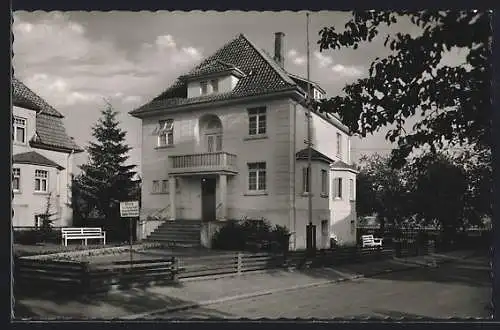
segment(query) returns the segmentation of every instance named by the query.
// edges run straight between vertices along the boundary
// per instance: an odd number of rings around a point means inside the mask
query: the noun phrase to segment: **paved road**
[[[489,275],[489,260],[485,258],[475,258],[443,265],[435,269],[422,268],[409,271],[399,272],[371,278],[292,291],[207,306],[200,308],[155,316],[155,318],[275,318],[361,318],[365,317],[386,318],[412,318],[489,317],[488,304],[491,299],[491,283]]]

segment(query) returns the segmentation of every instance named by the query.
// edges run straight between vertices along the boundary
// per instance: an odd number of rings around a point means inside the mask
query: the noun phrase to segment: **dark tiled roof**
[[[313,148],[311,148],[311,159],[314,161],[321,161],[329,163],[333,163],[334,161],[327,156],[318,151]],[[301,150],[296,153],[296,159],[301,160],[307,160],[308,158],[308,148],[306,148]]]
[[[29,151],[31,152],[27,152],[13,155],[13,163],[19,164],[23,164],[40,165],[45,166],[54,167],[60,170],[64,169],[65,168],[61,166],[55,162],[48,158],[34,151]]]
[[[231,92],[187,99],[187,83],[183,76],[179,77],[173,85],[156,97],[150,102],[130,112],[134,116],[150,110],[163,109],[176,106],[242,97],[259,95],[287,90],[294,90],[298,88],[297,84],[290,77],[272,58],[263,51],[259,49],[244,35],[240,34],[202,62],[185,76],[191,76],[209,67],[211,63],[225,63],[219,67],[227,65],[231,65],[243,72],[245,76],[239,80],[236,86]]]
[[[342,168],[349,169],[357,171],[356,167],[352,165],[350,165],[342,161],[338,161],[340,160],[336,161],[332,164],[332,167],[337,168]]]
[[[34,147],[45,147],[68,150],[74,150],[75,152],[79,152],[83,151],[68,135],[61,118],[55,117],[41,113],[36,116],[36,136],[30,141],[30,145]]]
[[[53,116],[62,118],[64,116],[47,103],[47,102],[37,95],[21,82],[17,78],[13,77],[12,80],[12,101],[13,105],[37,111],[38,112],[48,114]]]
[[[37,95],[16,78],[12,77],[13,105],[37,111],[36,120],[36,134],[30,142],[31,147],[48,148],[58,150],[80,152],[84,151],[68,136],[62,120],[64,116],[47,103],[47,102]]]

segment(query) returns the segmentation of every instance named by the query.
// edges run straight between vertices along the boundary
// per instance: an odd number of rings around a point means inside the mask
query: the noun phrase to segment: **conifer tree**
[[[119,202],[132,199],[136,183],[132,180],[136,173],[134,169],[136,165],[125,165],[129,157],[128,153],[132,148],[125,143],[126,132],[122,130],[116,117],[117,113],[108,102],[105,109],[101,112],[102,116],[93,128],[93,135],[95,141],[90,142],[86,149],[89,156],[88,162],[80,166],[82,173],[75,182],[82,198],[90,207],[104,217],[104,228],[108,233],[110,239],[126,239],[127,235],[128,222],[120,219],[119,212]]]

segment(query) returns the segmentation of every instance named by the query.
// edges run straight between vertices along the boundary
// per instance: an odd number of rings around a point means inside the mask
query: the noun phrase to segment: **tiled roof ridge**
[[[250,40],[243,34],[241,34],[242,38],[252,46],[262,57],[280,76],[285,82],[291,85],[296,85],[296,84],[290,77],[284,69],[269,55],[261,49],[259,48]]]
[[[140,114],[156,108],[171,107],[204,102],[209,99],[218,100],[222,100],[221,95],[211,95],[207,98],[191,99],[187,99],[187,82],[182,78],[194,76],[211,64],[216,63],[224,63],[229,64],[236,69],[242,72],[246,77],[240,80],[232,92],[226,94],[226,99],[229,99],[295,89],[300,90],[298,85],[275,60],[265,53],[260,49],[242,33],[240,33],[220,47],[213,53],[203,59],[200,63],[185,74],[178,77],[169,87],[146,103],[131,111],[129,113],[133,115]],[[258,79],[252,78],[254,69],[258,70],[263,75],[264,79],[269,79],[263,83]],[[239,52],[235,53],[239,48],[243,52],[241,56],[246,56],[250,62],[245,65],[241,58],[237,59]],[[254,68],[253,63],[256,63]]]
[[[27,101],[31,101],[32,105],[37,108],[32,110],[37,110],[44,114],[49,115],[55,117],[64,118],[64,115],[63,115],[53,107],[46,101],[15,76],[12,76],[12,87],[13,85],[12,92],[13,96],[15,96],[16,89],[14,88],[17,83],[19,87],[26,90],[30,95],[17,95]],[[41,103],[42,107],[41,105],[36,103]],[[14,105],[14,100],[13,103]]]

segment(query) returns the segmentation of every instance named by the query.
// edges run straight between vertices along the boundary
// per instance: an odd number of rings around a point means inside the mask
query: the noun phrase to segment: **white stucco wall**
[[[290,102],[286,100],[264,100],[260,102],[183,112],[143,119],[142,161],[143,179],[142,197],[143,208],[150,209],[162,208],[169,204],[169,194],[156,195],[151,193],[153,180],[168,179],[168,156],[206,152],[204,142],[199,135],[199,120],[203,115],[210,114],[218,116],[223,126],[223,151],[237,155],[238,175],[228,176],[227,189],[227,219],[240,219],[244,217],[255,218],[265,217],[270,221],[289,227],[290,194]],[[189,219],[201,219],[201,176],[193,178],[180,178],[181,188],[176,200],[176,214],[178,218]],[[247,191],[248,171],[247,166],[248,162],[266,162],[267,180],[267,192],[262,195],[252,195]],[[267,106],[267,134],[256,139],[249,138],[247,108]],[[155,130],[161,119],[174,119],[174,147],[157,148],[157,137]],[[217,204],[221,200],[217,191]]]
[[[335,161],[340,160],[348,164],[352,164],[350,157],[350,136],[343,131],[317,114],[313,113],[312,116],[311,132],[312,136],[313,148]],[[330,226],[330,234],[338,237],[342,244],[349,245],[354,244],[356,236],[351,229],[351,220],[356,218],[355,203],[350,201],[348,197],[338,200],[334,200],[330,192],[328,203]],[[297,104],[297,122],[296,127],[297,131],[296,144],[296,152],[307,147],[305,141],[307,137],[307,124],[306,109]],[[329,170],[329,188],[332,193],[333,187],[333,178],[339,175],[355,179],[355,173],[345,171],[339,172]],[[341,134],[342,138],[342,153],[339,158],[337,151],[337,133]],[[343,188],[348,189],[348,183],[348,179],[344,179],[345,183]],[[319,170],[317,175],[312,176],[319,178]],[[344,192],[348,195],[348,190]],[[319,242],[319,236],[316,241]]]
[[[71,175],[73,172],[73,161],[74,155],[67,153],[30,147],[28,142],[24,144],[13,143],[13,155],[30,151],[34,151],[52,160],[64,168],[60,170],[50,167],[22,164],[12,164],[13,168],[20,168],[21,172],[21,191],[15,194],[13,205],[15,212],[13,220],[14,226],[34,226],[34,215],[45,211],[46,195],[34,192],[35,177],[34,179],[35,169],[49,170],[49,191],[52,192],[51,200],[54,207],[54,211],[58,214],[53,217],[54,221],[53,226],[69,226],[72,222],[71,193]],[[13,107],[14,115],[27,119],[27,142],[34,136],[36,127],[36,115],[35,111],[25,109],[17,107]]]
[[[199,119],[205,114],[217,115],[223,124],[223,151],[237,155],[238,174],[227,177],[227,219],[256,218],[265,218],[274,224],[286,226],[293,233],[291,247],[297,249],[306,248],[306,226],[308,222],[308,198],[302,194],[302,167],[306,166],[306,161],[295,161],[295,153],[306,147],[305,140],[307,131],[305,109],[289,99],[275,99],[236,105],[228,105],[215,108],[209,105],[205,108],[144,118],[142,122],[142,169],[143,173],[142,198],[144,209],[157,209],[168,207],[170,200],[168,194],[152,194],[152,181],[168,179],[169,167],[168,156],[206,152],[203,140],[199,135]],[[338,228],[332,215],[351,214],[352,206],[350,200],[332,201],[331,189],[333,176],[328,163],[314,162],[312,172],[312,190],[318,190],[313,197],[313,221],[317,229],[317,247],[327,247],[321,233],[321,220],[327,220],[329,229],[328,236]],[[186,220],[201,218],[201,176],[180,177],[180,191],[176,193],[176,218]],[[348,162],[348,140],[346,134],[319,116],[313,115],[313,138],[314,148],[335,160],[337,156],[336,149],[336,132],[343,134],[342,160]],[[248,173],[247,162],[266,162],[267,180],[267,194],[253,195],[247,191]],[[267,106],[267,134],[256,139],[249,139],[247,108]],[[159,120],[174,119],[174,146],[158,149],[156,130]],[[329,195],[321,198],[321,169],[327,169]],[[217,187],[217,205],[220,201],[220,195]]]

